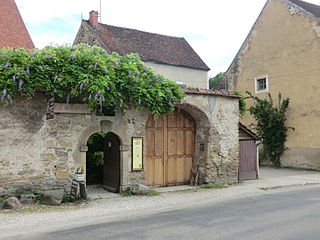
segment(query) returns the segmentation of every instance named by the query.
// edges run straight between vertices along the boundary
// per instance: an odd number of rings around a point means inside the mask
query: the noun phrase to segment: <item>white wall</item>
[[[178,82],[182,82],[188,86],[196,87],[206,89],[208,89],[208,71],[204,70],[200,70],[183,67],[180,67],[162,64],[158,64],[150,62],[145,62],[146,65],[154,70],[154,72],[158,73],[171,80]]]

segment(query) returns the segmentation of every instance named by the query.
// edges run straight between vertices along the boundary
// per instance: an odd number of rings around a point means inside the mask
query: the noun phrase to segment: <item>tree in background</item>
[[[223,80],[225,76],[225,73],[221,72],[219,73],[215,76],[210,78],[209,81],[209,89],[210,89],[218,87]]]

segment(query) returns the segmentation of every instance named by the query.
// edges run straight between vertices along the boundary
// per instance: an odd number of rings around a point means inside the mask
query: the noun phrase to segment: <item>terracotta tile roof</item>
[[[34,45],[24,23],[17,7],[14,0],[0,0],[0,47],[22,48],[29,49],[33,49]]]
[[[110,52],[116,52],[122,55],[130,53],[135,53],[139,54],[142,60],[146,62],[148,61],[173,65],[177,66],[181,66],[205,70],[210,70],[209,68],[202,60],[184,38],[163,35],[132,29],[108,25],[99,23],[99,27],[95,28],[98,32],[99,37],[107,47]],[[84,20],[88,24],[91,26],[90,21]]]
[[[184,91],[186,94],[190,94],[207,95],[223,96],[226,97],[239,98],[239,96],[233,94],[227,91],[216,90],[212,89],[199,89],[189,88],[185,88]]]
[[[244,131],[246,132],[256,140],[260,140],[261,138],[246,126],[240,122],[239,123],[239,128],[240,128]]]
[[[294,4],[308,12],[312,14],[314,17],[319,18],[320,18],[320,6],[318,5],[317,5],[303,1],[299,0],[287,0],[290,2]]]

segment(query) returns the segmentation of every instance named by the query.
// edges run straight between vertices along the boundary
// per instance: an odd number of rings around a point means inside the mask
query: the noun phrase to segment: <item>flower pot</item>
[[[74,174],[73,177],[74,180],[79,181],[84,181],[85,179],[85,174]]]

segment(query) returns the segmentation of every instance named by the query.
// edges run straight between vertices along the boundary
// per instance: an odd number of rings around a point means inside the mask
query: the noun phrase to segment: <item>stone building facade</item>
[[[87,140],[93,134],[99,132],[111,132],[117,135],[120,140],[120,189],[137,182],[145,185],[145,176],[147,167],[145,151],[143,151],[143,159],[144,167],[142,171],[132,171],[131,166],[131,136],[146,138],[146,132],[145,125],[150,113],[146,110],[128,109],[125,113],[118,109],[114,116],[98,116],[89,112],[85,106],[80,104],[61,104],[55,103],[54,108],[55,113],[53,119],[46,119],[47,107],[47,99],[40,95],[31,101],[16,100],[13,105],[0,106],[0,196],[17,192],[64,188],[68,192],[72,177],[78,167],[85,167],[86,161]],[[238,98],[231,94],[214,91],[186,89],[186,98],[176,107],[190,113],[196,124],[194,151],[192,165],[198,165],[202,173],[202,181],[212,183],[233,183],[238,181],[239,146],[238,141]],[[144,143],[143,149],[147,147],[148,143]]]
[[[295,127],[294,131],[289,130],[286,143],[288,148],[281,157],[281,166],[314,169],[320,170],[320,139],[317,133],[320,126],[319,118],[320,114],[319,101],[319,78],[320,38],[320,6],[299,0],[268,0],[265,5],[247,37],[226,73],[227,90],[236,90],[244,94],[248,91],[263,100],[270,92],[276,104],[279,91],[283,98],[289,98],[290,102],[286,117],[287,126]],[[255,120],[247,113],[242,122],[248,126]],[[252,103],[248,101],[249,106]]]

